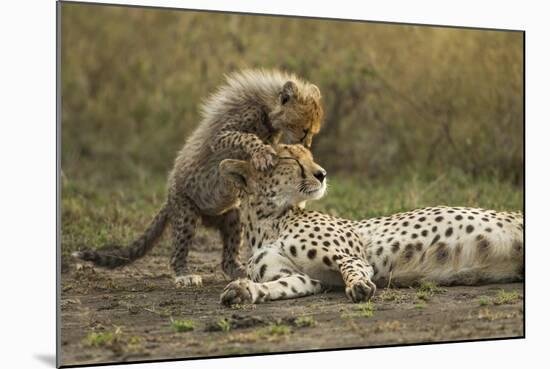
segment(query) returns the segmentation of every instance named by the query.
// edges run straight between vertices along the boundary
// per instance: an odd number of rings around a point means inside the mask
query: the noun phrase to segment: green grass
[[[400,291],[396,289],[389,288],[385,288],[378,294],[378,298],[383,301],[395,302],[397,303],[402,302],[405,298],[404,294]]]
[[[415,294],[416,302],[417,302],[415,306],[418,308],[424,308],[427,301],[429,301],[435,294],[439,294],[445,292],[446,290],[442,288],[437,286],[434,282],[430,281],[421,281],[420,285],[417,290]]]
[[[275,336],[282,336],[287,335],[291,333],[291,329],[289,326],[282,324],[274,324],[269,326],[262,331],[264,335]]]
[[[231,326],[230,322],[226,319],[224,318],[219,319],[216,324],[219,329],[224,332],[228,332],[231,330]]]
[[[491,301],[490,301],[489,297],[485,296],[481,296],[480,298],[479,296],[478,302],[480,306],[485,306],[489,305]]]
[[[115,333],[109,332],[92,332],[87,335],[85,341],[89,346],[100,347],[106,346],[111,344],[115,341],[117,336]]]
[[[491,304],[495,305],[512,304],[517,303],[520,299],[519,293],[516,291],[510,291],[508,292],[503,290],[499,290],[494,298],[491,298],[487,296],[483,296],[479,297],[478,302],[480,306],[487,306]]]
[[[186,332],[194,330],[194,322],[191,320],[171,320],[171,328],[177,332]]]
[[[442,293],[446,291],[445,289],[437,286],[434,282],[430,281],[422,281],[418,289],[418,292],[424,292],[430,294],[430,295]]]
[[[365,318],[370,318],[374,316],[375,304],[371,301],[366,302],[368,303],[357,304],[353,307],[353,311],[346,311],[340,315],[343,319]]]
[[[521,210],[523,206],[523,194],[518,188],[508,183],[489,179],[474,179],[457,172],[444,173],[436,177],[426,175],[422,176],[411,172],[407,175],[389,180],[370,180],[366,177],[332,177],[328,176],[329,190],[325,198],[320,201],[310,203],[308,208],[330,213],[339,216],[356,219],[360,219],[381,216],[409,210],[420,207],[440,205],[480,207],[498,210]]]
[[[433,294],[427,291],[426,291],[421,290],[416,292],[416,299],[419,300],[428,301],[433,295]]]
[[[427,306],[427,305],[424,301],[420,301],[414,304],[415,309],[421,310],[426,308]]]
[[[294,324],[298,327],[311,327],[316,325],[317,323],[313,317],[309,316],[299,316],[294,322]]]
[[[516,291],[509,291],[509,292],[502,290],[500,290],[497,294],[495,298],[493,300],[493,304],[497,305],[508,304],[513,304],[518,302],[520,298],[519,293]]]
[[[522,210],[522,191],[506,182],[502,182],[449,175],[441,177],[421,179],[418,175],[405,176],[388,180],[378,180],[370,181],[366,178],[335,176],[329,175],[329,191],[323,200],[309,203],[308,208],[347,218],[358,219],[387,215],[424,206],[430,206],[442,204],[490,208],[498,210]],[[68,178],[62,182],[62,197],[61,201],[62,221],[62,253],[66,255],[73,251],[86,247],[97,248],[107,244],[127,244],[140,235],[163,203],[165,195],[166,178],[152,176],[133,180],[114,180],[108,186],[94,179],[80,178]],[[165,237],[158,246],[152,250],[152,254],[165,255],[170,252],[169,237]]]
[[[138,336],[131,336],[128,340],[128,345],[131,346],[139,346],[142,341],[142,338]]]
[[[131,242],[143,232],[163,203],[165,196],[166,179],[160,177],[130,183],[125,181],[115,182],[108,186],[85,180],[69,179],[62,182],[61,211],[61,236],[62,254],[66,256],[76,250],[83,248],[98,248],[104,245],[111,244],[125,245]],[[152,253],[166,254],[169,249],[169,243],[165,241],[153,249]]]

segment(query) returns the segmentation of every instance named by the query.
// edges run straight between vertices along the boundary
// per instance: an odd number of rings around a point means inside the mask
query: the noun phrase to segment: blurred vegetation
[[[70,177],[81,175],[104,183],[119,179],[134,180],[153,175],[166,175],[178,149],[198,123],[200,102],[222,82],[224,73],[247,67],[279,68],[291,71],[317,84],[322,90],[326,114],[325,126],[314,143],[314,152],[318,161],[331,172],[360,173],[370,178],[395,176],[408,166],[434,176],[452,167],[472,176],[492,176],[522,184],[523,170],[523,37],[521,33],[258,16],[72,4],[62,5],[62,163],[65,174]]]
[[[63,243],[68,249],[129,240],[141,231],[163,200],[166,176],[179,149],[200,120],[199,105],[224,80],[225,73],[244,68],[277,68],[294,72],[318,85],[322,91],[326,116],[322,132],[315,138],[313,151],[317,161],[328,170],[331,189],[329,196],[311,207],[354,218],[386,214],[421,206],[442,204],[491,207],[498,209],[521,209],[523,184],[523,37],[521,33],[289,18],[103,6],[62,3],[62,107]]]
[[[387,215],[421,207],[439,205],[480,207],[498,210],[523,210],[523,194],[511,183],[494,179],[472,179],[457,171],[428,180],[411,171],[393,179],[378,178],[373,180],[362,177],[337,175],[329,178],[329,187],[327,195],[321,200],[309,203],[307,208],[350,219],[362,219]],[[164,177],[154,177],[143,182],[123,187],[118,186],[99,188],[94,184],[82,179],[77,181],[68,180],[64,182],[62,200],[62,249],[64,254],[86,247],[100,247],[106,244],[127,244],[141,234],[164,201],[165,181]],[[165,236],[160,246],[153,249],[152,254],[159,255],[168,254],[171,250],[170,238]],[[204,229],[198,229],[198,240],[210,233]]]

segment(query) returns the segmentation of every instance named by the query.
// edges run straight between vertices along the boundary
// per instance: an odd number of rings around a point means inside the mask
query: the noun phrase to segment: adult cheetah
[[[442,285],[513,281],[523,280],[523,220],[521,214],[460,207],[432,207],[361,221],[348,220],[313,211],[302,210],[296,205],[304,201],[319,199],[324,195],[326,187],[326,172],[312,160],[310,152],[299,145],[280,145],[276,148],[280,159],[275,167],[265,172],[258,171],[245,160],[224,160],[220,165],[222,174],[233,181],[240,188],[241,216],[247,240],[252,247],[252,254],[247,265],[248,279],[239,279],[230,283],[221,295],[221,303],[228,305],[238,303],[253,303],[292,298],[318,293],[328,286],[345,286],[346,295],[354,302],[369,300],[378,286],[386,285],[390,279],[395,286],[406,286],[425,280],[430,280]]]
[[[223,242],[222,270],[232,278],[244,275],[245,271],[238,258],[241,241],[241,227],[238,206],[237,191],[233,185],[219,175],[219,164],[224,158],[249,159],[256,169],[263,170],[273,165],[276,155],[271,145],[279,142],[311,144],[313,136],[319,131],[323,115],[320,91],[316,86],[293,75],[276,71],[248,70],[230,75],[227,80],[203,105],[203,119],[178,154],[169,178],[167,200],[144,233],[128,247],[111,246],[96,250],[76,251],[75,256],[103,267],[113,268],[125,265],[145,255],[154,245],[163,232],[167,223],[171,224],[174,247],[171,263],[178,285],[201,285],[201,276],[189,273],[186,261],[199,219],[204,225],[219,229]]]

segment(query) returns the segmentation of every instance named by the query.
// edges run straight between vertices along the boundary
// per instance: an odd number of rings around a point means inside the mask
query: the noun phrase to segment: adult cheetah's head
[[[282,87],[277,98],[277,100],[269,114],[269,118],[273,128],[283,131],[282,143],[289,144],[303,144],[307,149],[311,147],[313,136],[319,132],[323,118],[323,111],[321,103],[321,94],[319,88],[315,85],[305,81],[296,78],[287,81]]]
[[[266,171],[258,171],[247,161],[229,159],[223,160],[220,164],[220,171],[223,176],[232,182],[239,188],[251,199],[266,199],[276,207],[288,207],[295,206],[305,201],[319,199],[324,196],[326,189],[326,171],[320,166],[314,162],[310,151],[300,145],[279,145],[275,147],[278,157],[277,165]]]

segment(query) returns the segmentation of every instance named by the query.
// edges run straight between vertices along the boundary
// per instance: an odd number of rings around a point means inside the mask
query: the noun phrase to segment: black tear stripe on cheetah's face
[[[246,240],[253,250],[247,265],[248,279],[240,279],[229,284],[222,293],[221,302],[227,305],[238,303],[254,303],[299,297],[317,293],[330,286],[344,286],[348,297],[354,302],[367,301],[374,293],[377,285],[386,285],[390,277],[393,285],[406,286],[427,278],[441,284],[468,284],[520,280],[523,272],[523,243],[522,238],[523,222],[521,214],[497,212],[479,209],[439,207],[420,209],[411,212],[361,221],[351,221],[312,211],[301,210],[297,205],[302,202],[322,198],[326,187],[326,172],[314,162],[309,151],[298,145],[281,145],[276,148],[279,158],[278,165],[270,171],[256,172],[246,161],[226,160],[220,166],[222,174],[233,181],[241,190],[241,214]]]

